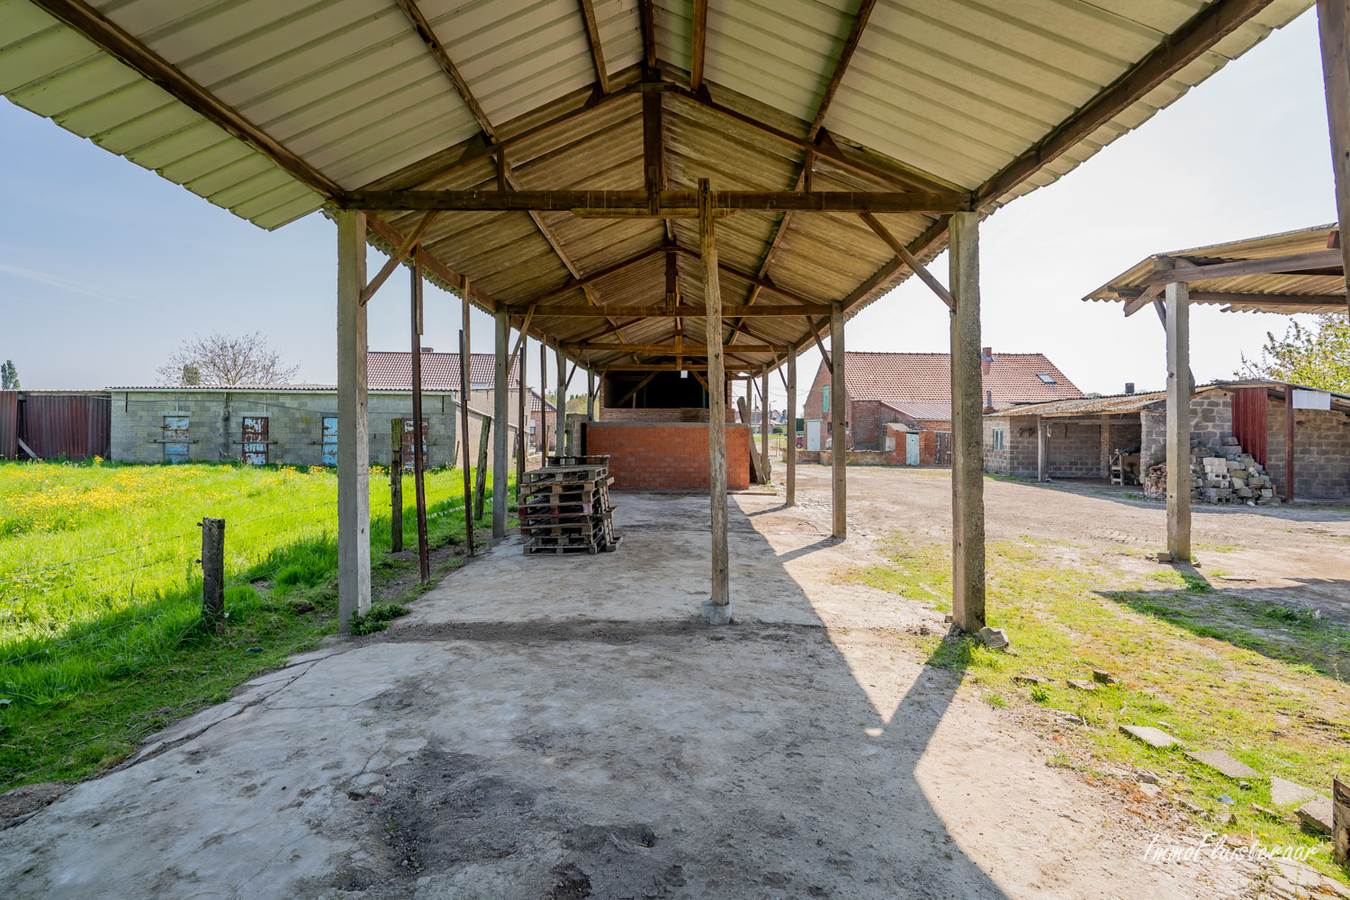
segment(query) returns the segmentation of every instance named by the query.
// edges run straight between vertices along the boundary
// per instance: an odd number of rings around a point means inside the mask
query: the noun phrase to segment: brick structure
[[[884,451],[886,424],[899,421],[920,431],[920,465],[949,465],[949,438],[951,427],[950,355],[941,353],[885,353],[849,352],[845,357],[847,396],[846,422],[851,449]],[[996,354],[986,346],[981,357],[985,398],[997,410],[1021,403],[1083,397],[1081,391],[1042,354]],[[817,446],[823,449],[827,442],[825,425],[829,415],[826,394],[831,377],[822,360],[803,406],[807,449]]]
[[[671,422],[604,421],[588,423],[586,430],[586,453],[591,454],[606,454],[610,456],[610,472],[615,479],[614,488],[659,491],[707,491],[709,479],[709,455],[708,426],[699,423]],[[747,489],[750,483],[751,426],[733,423],[725,425],[728,489]]]

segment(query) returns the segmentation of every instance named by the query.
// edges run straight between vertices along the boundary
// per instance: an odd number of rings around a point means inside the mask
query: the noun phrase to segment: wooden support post
[[[548,453],[549,433],[547,418],[547,346],[541,339],[540,346],[540,373],[541,381],[540,394],[541,402],[539,432],[537,443],[540,451],[540,458],[541,466],[545,464]]]
[[[968,634],[985,627],[985,533],[984,524],[982,386],[978,222],[978,213],[956,213],[950,221],[949,282],[954,304],[951,319],[952,446],[953,529],[952,540],[953,577],[952,584],[953,623]]]
[[[795,506],[796,431],[797,401],[796,350],[789,350],[787,357],[787,377],[786,382],[787,400],[786,435],[787,441],[785,455],[785,505]]]
[[[391,507],[391,552],[397,553],[403,551],[403,495],[402,491],[403,459],[402,450],[404,426],[404,420],[400,417],[391,420],[391,452],[390,475]]]
[[[1039,418],[1037,422],[1037,482],[1048,482],[1048,459],[1049,425],[1043,418]]]
[[[1166,411],[1167,519],[1168,548],[1174,561],[1191,561],[1191,396],[1189,370],[1189,286],[1184,282],[1173,282],[1166,285],[1167,395]]]
[[[528,396],[526,373],[526,361],[523,344],[518,359],[518,413],[516,475],[516,495],[518,504],[520,498],[526,469],[528,417]]]
[[[595,376],[593,371],[588,369],[587,374],[587,408],[586,413],[588,421],[594,421],[595,415]]]
[[[370,602],[368,378],[367,363],[367,309],[359,301],[366,279],[366,218],[363,212],[339,211],[334,213],[338,234],[337,360],[338,378],[338,495],[339,631],[349,633],[353,615],[368,613]]]
[[[463,318],[464,326],[459,333],[459,341],[461,364],[460,426],[461,462],[463,473],[463,505],[468,555],[472,557],[475,553],[473,528],[474,520],[472,515],[473,499],[470,459],[469,434],[469,398],[470,386],[469,363],[469,336],[468,331],[469,309],[468,293],[466,289],[463,302],[464,310]]]
[[[508,467],[508,430],[506,426],[509,414],[507,347],[509,340],[509,320],[504,310],[498,309],[495,314],[495,324],[494,417],[497,427],[493,445],[493,485],[494,499],[492,517],[492,531],[494,539],[505,537],[509,502]]]
[[[420,260],[414,253],[414,264],[412,268],[411,309],[411,330],[412,350],[411,354],[414,481],[419,571],[420,583],[427,584],[430,579],[429,548],[426,515],[426,502],[424,478],[426,462],[422,408],[421,339],[423,331],[423,317],[422,272]]]
[[[760,390],[761,398],[761,445],[760,449],[761,467],[766,483],[771,480],[770,469],[769,442],[770,432],[768,393],[769,377],[767,366],[761,374]]]
[[[200,524],[202,531],[201,563],[203,572],[203,595],[202,618],[209,629],[214,630],[224,618],[224,543],[225,519],[203,518]]]
[[[1326,103],[1331,144],[1337,209],[1340,232],[1340,248],[1345,273],[1350,276],[1350,0],[1318,0],[1317,7]]]
[[[566,443],[566,384],[567,376],[566,365],[567,361],[564,350],[564,345],[560,342],[555,349],[555,358],[557,366],[558,383],[556,395],[557,416],[556,421],[556,451],[559,456],[567,454]]]
[[[731,620],[729,573],[726,439],[726,403],[727,391],[723,355],[722,305],[718,269],[718,257],[714,231],[715,221],[708,179],[699,179],[699,230],[704,299],[707,312],[706,327],[706,347],[708,360],[709,408],[709,471],[711,526],[711,596],[702,606],[703,617],[712,624],[728,624]]]
[[[485,507],[486,480],[487,476],[489,458],[489,443],[492,433],[493,419],[483,418],[480,422],[480,437],[475,476],[475,482],[473,512],[474,521],[478,521],[483,515]]]
[[[844,541],[847,537],[847,456],[846,417],[848,402],[845,375],[846,366],[844,336],[844,320],[842,302],[834,301],[830,318],[831,400],[831,429],[832,441],[831,450],[832,472],[832,537]]]
[[[1293,403],[1294,387],[1286,383],[1284,387],[1285,393],[1285,410],[1286,414],[1285,429],[1285,502],[1289,502],[1295,499],[1296,494],[1295,489],[1296,470],[1295,463],[1295,411]]]

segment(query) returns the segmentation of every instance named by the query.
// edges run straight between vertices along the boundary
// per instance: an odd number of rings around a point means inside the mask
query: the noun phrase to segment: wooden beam
[[[1124,316],[1129,317],[1157,299],[1164,289],[1164,285],[1150,285],[1146,290],[1140,291],[1138,296],[1125,302]]]
[[[426,448],[423,436],[423,397],[421,348],[423,331],[423,280],[420,264],[414,261],[411,282],[410,311],[412,420],[413,424],[413,469],[419,574],[420,583],[427,584],[430,579],[429,545],[427,527],[425,482]]]
[[[985,533],[983,485],[983,411],[981,348],[981,303],[979,257],[979,214],[971,212],[953,216],[949,252],[949,280],[955,304],[951,317],[950,344],[952,415],[952,611],[954,624],[967,633],[973,633],[985,626]]]
[[[511,351],[507,367],[508,371],[514,366],[517,357],[526,339],[527,333],[535,311],[535,306],[532,304],[525,316],[519,331],[517,340],[514,347]]]
[[[648,76],[655,76],[658,64],[655,41],[655,29],[654,20],[655,16],[653,0],[639,0],[640,27],[642,39],[644,65],[644,69]]]
[[[833,364],[831,360],[830,354],[825,347],[818,328],[815,322],[808,318],[808,325],[817,346],[822,356],[822,359],[828,371],[833,375]]]
[[[597,364],[596,370],[602,372],[632,373],[637,372],[644,373],[656,371],[676,371],[707,372],[708,362],[687,360],[683,363],[667,361],[643,363]],[[762,367],[762,363],[745,364],[735,363],[724,363],[724,372],[758,372]]]
[[[432,27],[413,0],[394,0],[403,11],[417,35],[427,47],[436,62],[466,105],[484,133],[494,143],[497,139],[495,129],[449,56],[444,47],[436,36]]]
[[[510,192],[473,190],[451,191],[352,191],[343,200],[344,208],[367,210],[566,211],[593,217],[646,217],[697,218],[697,193],[685,190],[663,190],[657,193],[658,206],[653,212],[647,190],[517,190]],[[714,215],[736,211],[839,213],[857,212],[945,214],[969,207],[969,199],[963,194],[908,191],[769,191],[719,191],[713,196]]]
[[[842,303],[836,301],[832,306],[830,321],[831,355],[833,362],[831,369],[831,419],[832,519],[832,537],[841,541],[847,539],[847,425],[848,397],[845,376],[846,361],[844,342],[844,312]]]
[[[708,179],[700,179],[698,193],[700,253],[703,265],[702,277],[707,314],[705,331],[707,338],[709,401],[709,483],[711,514],[711,580],[710,599],[703,604],[702,615],[712,624],[728,624],[731,620],[729,577],[726,441],[726,384],[722,342],[722,323],[723,309],[720,292],[713,198]]]
[[[703,86],[703,80],[706,46],[708,4],[707,0],[693,0],[692,9],[690,89],[696,92]]]
[[[582,351],[609,351],[618,352],[625,355],[635,353],[666,355],[702,356],[704,348],[699,345],[679,343],[640,343],[624,344],[593,342],[575,342],[567,344],[570,349]],[[743,344],[735,346],[737,351],[748,353],[768,353],[781,352],[787,349],[786,344]]]
[[[561,317],[582,318],[704,318],[707,314],[705,307],[684,305],[668,309],[664,305],[640,306],[619,305],[587,306],[568,304],[537,304],[535,315],[539,318]],[[805,317],[829,315],[829,304],[816,304],[781,306],[763,306],[723,305],[724,316],[764,318]],[[509,315],[521,316],[528,310],[528,306],[508,306]]]
[[[853,19],[851,28],[829,81],[810,128],[807,133],[808,140],[814,140],[823,126],[827,112],[835,94],[842,81],[852,57],[857,47],[875,4],[875,0],[861,0],[858,10]]]
[[[1341,232],[1350,226],[1350,0],[1317,0],[1317,10],[1325,95],[1331,145],[1338,220]],[[1350,274],[1350,240],[1342,240],[1339,247],[1343,273]]]
[[[605,268],[587,274],[579,278],[572,278],[559,287],[537,297],[533,302],[546,303],[568,294],[575,290],[584,288],[598,281],[652,257],[666,252],[664,246],[642,251]]]
[[[1009,192],[1065,153],[1169,79],[1266,8],[1272,0],[1216,0],[1203,8],[1172,34],[1163,38],[1157,47],[1044,137],[983,184],[976,193],[980,209],[986,210]]]
[[[610,90],[609,80],[605,64],[598,24],[592,0],[578,0],[584,22],[598,85],[602,94],[608,94]]]
[[[171,64],[129,33],[81,0],[34,0],[34,4],[202,116],[269,159],[280,168],[328,200],[340,201],[345,193],[339,185]]]
[[[1252,294],[1232,292],[1220,292],[1190,291],[1190,300],[1191,304],[1270,304],[1294,308],[1301,307],[1339,306],[1346,304],[1346,296],[1339,294],[1305,295],[1287,294]]]
[[[951,310],[955,307],[951,294],[945,286],[941,284],[903,244],[895,238],[875,216],[867,211],[859,215],[873,232],[885,242],[907,267],[917,275]]]
[[[1190,562],[1191,556],[1191,398],[1192,386],[1189,371],[1189,312],[1188,285],[1182,281],[1166,285],[1167,396],[1165,430],[1167,476],[1166,495],[1168,548],[1174,561]]]
[[[761,471],[767,484],[770,478],[769,440],[770,433],[768,392],[769,374],[767,366],[761,373],[759,394],[760,394],[761,419],[760,428],[760,451]]]
[[[394,271],[405,259],[440,213],[433,211],[425,215],[422,219],[397,247],[395,251],[374,279],[369,282],[361,292],[360,304],[365,305]],[[415,259],[415,266],[421,267],[421,262]]]
[[[1343,257],[1341,250],[1321,250],[1312,252],[1257,259],[1239,260],[1214,264],[1177,266],[1171,269],[1156,271],[1145,277],[1142,283],[1146,285],[1168,284],[1174,282],[1191,282],[1218,278],[1237,277],[1256,274],[1280,273],[1293,274],[1310,270],[1341,266]]]
[[[630,399],[643,387],[656,377],[657,371],[653,370],[647,376],[643,378],[632,388],[615,402],[608,404],[612,409],[620,406],[625,402]]]
[[[743,281],[755,287],[756,291],[752,293],[752,301],[760,290],[766,290],[799,304],[810,305],[818,303],[797,293],[783,289],[767,277],[740,270],[727,264],[719,264],[719,271]],[[694,259],[700,259],[698,251],[675,245],[666,247],[668,252],[682,254]]]
[[[659,212],[659,192],[668,188],[664,145],[663,104],[661,93],[642,94],[643,118],[644,187],[649,196],[649,211],[653,215]],[[665,217],[664,221],[668,243],[675,243],[673,220]]]
[[[469,557],[475,555],[473,518],[471,514],[473,499],[469,436],[469,411],[471,388],[470,368],[471,362],[471,349],[469,287],[466,283],[462,298],[462,326],[459,333],[460,371],[460,429],[461,459],[466,535],[466,546]]]
[[[439,280],[450,290],[463,289],[463,285],[468,285],[473,300],[490,313],[498,307],[496,301],[485,292],[472,285],[460,274],[427,252],[419,245],[415,252],[418,259],[426,271]],[[397,229],[378,216],[367,214],[366,218],[369,229],[394,246],[399,246],[406,240],[405,236]]]

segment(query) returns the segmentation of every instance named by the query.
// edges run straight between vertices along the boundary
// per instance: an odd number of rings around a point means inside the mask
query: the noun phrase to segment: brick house
[[[943,353],[846,352],[845,377],[848,396],[845,419],[851,450],[887,451],[897,449],[888,445],[888,423],[901,423],[909,433],[917,436],[919,465],[950,465],[951,417],[950,354]],[[1016,404],[1083,397],[1082,393],[1044,354],[996,353],[986,346],[981,354],[985,408],[1002,409]],[[822,360],[804,404],[804,459],[817,459],[817,451],[829,447],[830,373]]]
[[[533,452],[540,450],[541,440],[547,440],[551,449],[556,442],[556,405],[542,397],[536,388],[528,388],[527,407],[528,430],[526,434],[527,449]]]

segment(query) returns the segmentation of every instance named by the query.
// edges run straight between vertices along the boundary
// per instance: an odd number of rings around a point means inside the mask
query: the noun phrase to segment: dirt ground
[[[934,609],[839,577],[881,559],[882,543],[897,532],[945,540],[951,485],[944,471],[850,469],[850,541],[829,540],[828,470],[804,466],[799,475],[799,507],[785,510],[776,496],[738,495],[731,522],[733,625],[713,629],[697,618],[708,578],[707,499],[616,493],[620,551],[598,556],[526,556],[513,537],[449,576],[384,635],[336,644],[253,681],[234,698],[161,733],[121,770],[78,786],[0,837],[0,893],[7,897],[643,898],[1234,898],[1252,895],[1255,870],[1235,864],[1143,861],[1150,840],[1177,841],[1183,834],[1143,832],[1116,796],[1047,761],[1058,747],[1024,718],[970,697],[959,672],[927,667],[901,633],[946,628]],[[1252,591],[1278,591],[1346,619],[1350,519],[1344,512],[1286,508],[1270,511],[1198,511],[1195,543]],[[1163,542],[1163,511],[1106,489],[988,481],[986,495],[991,541],[1024,534],[1058,542],[1071,565],[1155,566],[1142,556]]]

